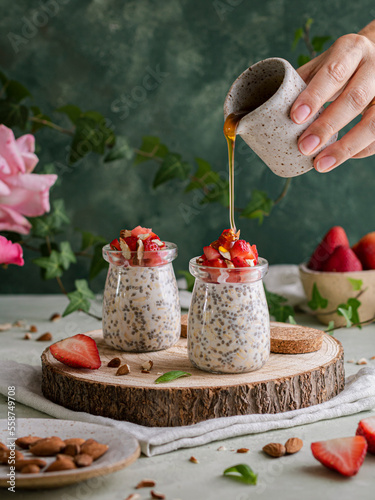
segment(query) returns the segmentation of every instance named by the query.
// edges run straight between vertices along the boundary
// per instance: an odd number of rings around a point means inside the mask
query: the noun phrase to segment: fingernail
[[[336,158],[335,158],[331,156],[325,156],[317,161],[316,168],[319,172],[324,172],[334,165],[336,162]]]
[[[320,143],[320,137],[319,137],[315,135],[309,135],[303,139],[299,144],[299,148],[303,155],[309,155]]]
[[[298,124],[303,123],[311,113],[311,108],[307,105],[303,104],[298,107],[297,108],[293,113],[293,117],[294,121]]]

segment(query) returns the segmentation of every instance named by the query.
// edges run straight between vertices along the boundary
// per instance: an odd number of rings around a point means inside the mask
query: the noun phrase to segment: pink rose
[[[17,243],[13,243],[5,238],[5,237],[0,235],[0,264],[14,264],[20,266],[24,265],[23,255],[23,251],[21,245]]]
[[[12,231],[23,234],[29,234],[31,225],[25,217],[34,217],[42,215],[50,210],[49,197],[49,189],[55,182],[58,176],[53,174],[41,175],[31,173],[38,162],[38,157],[34,154],[35,146],[34,136],[30,134],[23,135],[16,140],[12,130],[0,124],[0,230]]]

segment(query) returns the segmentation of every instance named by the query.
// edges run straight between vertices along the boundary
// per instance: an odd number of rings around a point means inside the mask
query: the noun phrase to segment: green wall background
[[[227,167],[226,146],[222,132],[224,99],[231,82],[249,65],[269,56],[285,57],[295,65],[298,54],[304,50],[302,43],[294,53],[291,49],[294,32],[309,17],[314,18],[313,35],[330,35],[334,39],[346,33],[357,31],[375,17],[374,0],[361,0],[354,5],[346,0],[303,2],[296,0],[268,0],[261,2],[250,0],[164,0],[159,2],[148,0],[45,0],[32,6],[27,0],[3,1],[0,23],[0,65],[7,75],[24,83],[31,91],[37,103],[48,113],[65,103],[75,103],[85,110],[97,109],[113,123],[116,133],[127,137],[134,147],[140,144],[142,135],[157,135],[174,151],[180,152],[186,160],[191,161],[198,156],[210,161],[216,170],[225,172]],[[70,234],[80,245],[80,235],[73,230],[78,226],[112,239],[123,228],[139,224],[153,227],[163,239],[175,241],[179,246],[180,254],[176,262],[176,269],[187,269],[188,259],[200,253],[203,245],[216,238],[223,228],[228,226],[228,212],[218,204],[199,209],[199,214],[186,221],[181,211],[181,204],[196,208],[194,194],[185,195],[179,181],[152,190],[151,182],[157,165],[146,163],[136,168],[125,160],[105,165],[92,153],[81,164],[62,176],[60,184],[53,191],[53,197],[64,197],[72,223]],[[372,207],[375,190],[375,158],[349,162],[327,175],[311,172],[294,180],[288,195],[260,227],[256,221],[238,220],[243,237],[258,245],[260,253],[272,263],[298,263],[308,258],[318,240],[331,225],[339,224],[345,226],[352,244],[364,234],[375,229]],[[246,205],[253,188],[263,189],[275,197],[282,188],[283,180],[277,177],[243,144],[239,146],[236,185],[236,205]],[[10,267],[7,271],[0,270],[0,292],[58,292],[55,281],[41,282],[38,269],[30,261],[34,254],[27,252],[25,268]],[[66,163],[66,138],[52,131],[43,130],[37,133],[37,142],[42,145],[40,165],[53,161],[57,165]],[[141,85],[150,68],[165,73],[160,84],[140,97],[134,89]],[[27,24],[41,11],[40,3],[59,11],[33,33]],[[64,279],[67,287],[72,288],[74,278],[83,277],[87,263],[81,262],[71,268]],[[9,40],[9,32],[22,36],[25,29],[29,37],[16,54]],[[97,290],[103,288],[105,277],[104,271],[91,285]],[[131,93],[131,108],[119,102]],[[56,113],[51,115],[64,124],[64,118]]]

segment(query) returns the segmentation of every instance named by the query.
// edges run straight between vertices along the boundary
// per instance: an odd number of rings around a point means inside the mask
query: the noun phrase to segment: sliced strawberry
[[[131,251],[136,251],[137,247],[137,237],[135,236],[130,236],[125,238],[125,242],[126,242],[128,246]]]
[[[204,254],[207,259],[208,260],[212,260],[220,258],[220,254],[219,251],[211,246],[204,246],[203,249]]]
[[[375,269],[375,232],[372,232],[365,235],[357,244],[353,246],[353,250],[363,265],[363,269],[367,270],[371,269]]]
[[[115,239],[111,241],[110,246],[110,247],[112,250],[116,250],[121,251],[121,249],[119,241],[116,237]]]
[[[368,452],[375,454],[375,417],[370,417],[363,419],[359,422],[357,430],[355,435],[361,435],[366,439],[368,446]]]
[[[97,369],[102,365],[96,343],[91,337],[83,334],[78,334],[76,335],[65,339],[51,345],[49,349],[52,355],[59,361],[68,366],[75,368],[80,368]]]
[[[311,448],[314,457],[328,468],[336,471],[345,476],[353,476],[358,472],[364,460],[367,450],[367,444],[366,439],[362,436],[357,436],[353,437],[349,437],[334,439],[312,443]]]
[[[239,240],[235,242],[233,246],[230,250],[230,255],[231,253],[232,261],[235,257],[239,257],[243,259],[248,259],[255,260],[256,262],[257,257],[257,253],[255,245],[254,244],[252,248],[249,243],[244,240]],[[254,253],[253,247],[255,247],[255,251]]]
[[[151,228],[145,228],[138,225],[138,226],[134,228],[131,232],[131,235],[137,237],[141,234],[153,233]]]
[[[236,267],[250,267],[248,263],[241,257],[234,257],[232,260],[233,265]]]
[[[228,250],[233,246],[234,242],[238,240],[239,236],[239,232],[235,233],[232,229],[227,229],[223,231],[221,235],[217,241],[218,241],[219,246],[223,246],[226,250]]]
[[[322,241],[315,250],[308,264],[308,268],[319,271],[323,270],[324,264],[335,249],[336,247],[341,246],[348,248],[349,246],[349,242],[346,234],[344,229],[340,226],[334,226],[327,232]]]
[[[149,238],[148,239],[144,241],[144,251],[151,251],[155,252],[159,251],[160,247],[154,242]]]
[[[323,272],[339,272],[362,271],[362,265],[360,261],[355,254],[351,248],[342,246],[338,246],[328,258],[323,265]]]
[[[223,258],[216,258],[216,259],[208,260],[207,265],[210,267],[227,268],[227,266]]]

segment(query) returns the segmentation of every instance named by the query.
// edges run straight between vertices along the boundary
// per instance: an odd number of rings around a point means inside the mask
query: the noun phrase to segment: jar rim
[[[248,283],[257,281],[262,279],[267,273],[269,265],[267,260],[263,258],[258,258],[258,264],[252,267],[219,268],[200,264],[197,263],[198,256],[191,259],[189,263],[189,272],[195,277],[204,281],[212,283]]]
[[[115,250],[110,247],[110,244],[106,244],[102,249],[102,254],[104,259],[111,264],[122,267],[158,267],[167,264],[171,262],[177,257],[178,253],[178,248],[176,244],[171,242],[165,241],[166,247],[157,251],[145,251],[142,260],[147,262],[147,259],[151,259],[157,255],[161,258],[162,262],[152,265],[146,265],[148,264],[140,265],[132,265],[130,261],[135,257],[137,257],[137,251],[130,251],[131,256],[130,259],[125,259],[125,258],[121,250]]]

